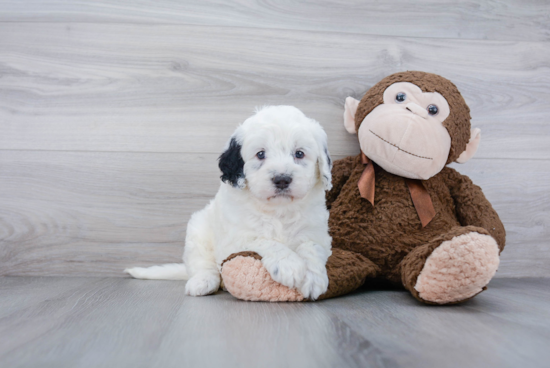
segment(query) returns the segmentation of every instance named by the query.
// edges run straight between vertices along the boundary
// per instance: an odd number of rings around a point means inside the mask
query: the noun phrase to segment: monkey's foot
[[[252,301],[286,302],[293,301],[303,301],[304,297],[298,290],[289,288],[274,281],[262,263],[261,258],[257,253],[251,252],[242,252],[231,255],[222,265],[222,275],[224,286],[228,292],[238,299]]]
[[[418,277],[414,287],[420,298],[426,301],[439,304],[456,303],[466,300],[483,291],[496,272],[499,264],[499,250],[496,242],[490,235],[483,235],[476,232],[470,232],[443,242],[429,255]]]

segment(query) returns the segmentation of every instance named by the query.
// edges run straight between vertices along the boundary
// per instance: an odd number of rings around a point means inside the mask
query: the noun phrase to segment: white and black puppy
[[[189,278],[186,287],[186,294],[195,296],[211,294],[217,291],[220,285],[221,263],[231,254],[243,251],[253,251],[262,256],[262,262],[274,280],[286,286],[299,289],[305,298],[315,299],[325,292],[328,286],[326,262],[331,253],[331,238],[328,233],[328,213],[325,203],[325,191],[331,189],[331,162],[327,147],[327,136],[320,124],[292,106],[272,106],[261,109],[237,128],[219,159],[222,183],[215,197],[204,209],[193,214],[188,224],[183,257],[184,264],[171,264],[146,268],[132,268],[125,271],[136,278],[180,280]]]

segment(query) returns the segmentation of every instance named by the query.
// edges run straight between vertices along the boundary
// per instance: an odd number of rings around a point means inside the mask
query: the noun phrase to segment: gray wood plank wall
[[[440,74],[454,81],[472,109],[473,125],[482,128],[482,144],[474,160],[456,167],[480,185],[503,219],[508,233],[508,245],[502,256],[499,277],[550,276],[550,4],[545,1],[475,1],[466,3],[421,1],[294,2],[274,3],[247,1],[146,1],[121,3],[113,1],[0,1],[0,275],[38,275],[121,276],[123,267],[179,261],[182,251],[186,223],[191,213],[204,206],[219,186],[216,158],[233,129],[259,106],[269,104],[293,104],[323,124],[329,136],[329,147],[335,159],[358,153],[356,138],[346,133],[342,124],[343,100],[349,95],[360,98],[369,87],[388,74],[405,70],[422,70]]]

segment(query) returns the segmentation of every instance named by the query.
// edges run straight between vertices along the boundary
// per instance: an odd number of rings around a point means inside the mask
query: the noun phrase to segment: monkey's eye
[[[258,159],[262,160],[265,159],[265,151],[259,151],[256,155]]]
[[[436,105],[430,104],[427,108],[428,113],[433,116],[438,114],[438,107]]]
[[[302,151],[299,150],[295,152],[295,156],[297,159],[301,159],[304,158],[305,155],[303,151]]]
[[[396,98],[395,99],[397,103],[401,103],[405,101],[406,99],[406,94],[404,92],[400,92],[396,94]]]

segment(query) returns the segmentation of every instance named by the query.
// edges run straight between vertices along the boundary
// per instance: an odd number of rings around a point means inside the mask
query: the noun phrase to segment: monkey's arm
[[[480,187],[474,184],[469,177],[462,175],[452,168],[445,167],[441,172],[448,187],[455,204],[456,214],[458,219],[462,226],[473,225],[486,229],[496,241],[499,246],[501,252],[505,245],[505,229],[497,213],[484,195]]]
[[[330,209],[332,204],[337,198],[342,188],[349,178],[351,174],[357,157],[351,156],[338,160],[334,161],[332,171],[332,189],[326,193],[326,201],[327,209],[331,210]]]

